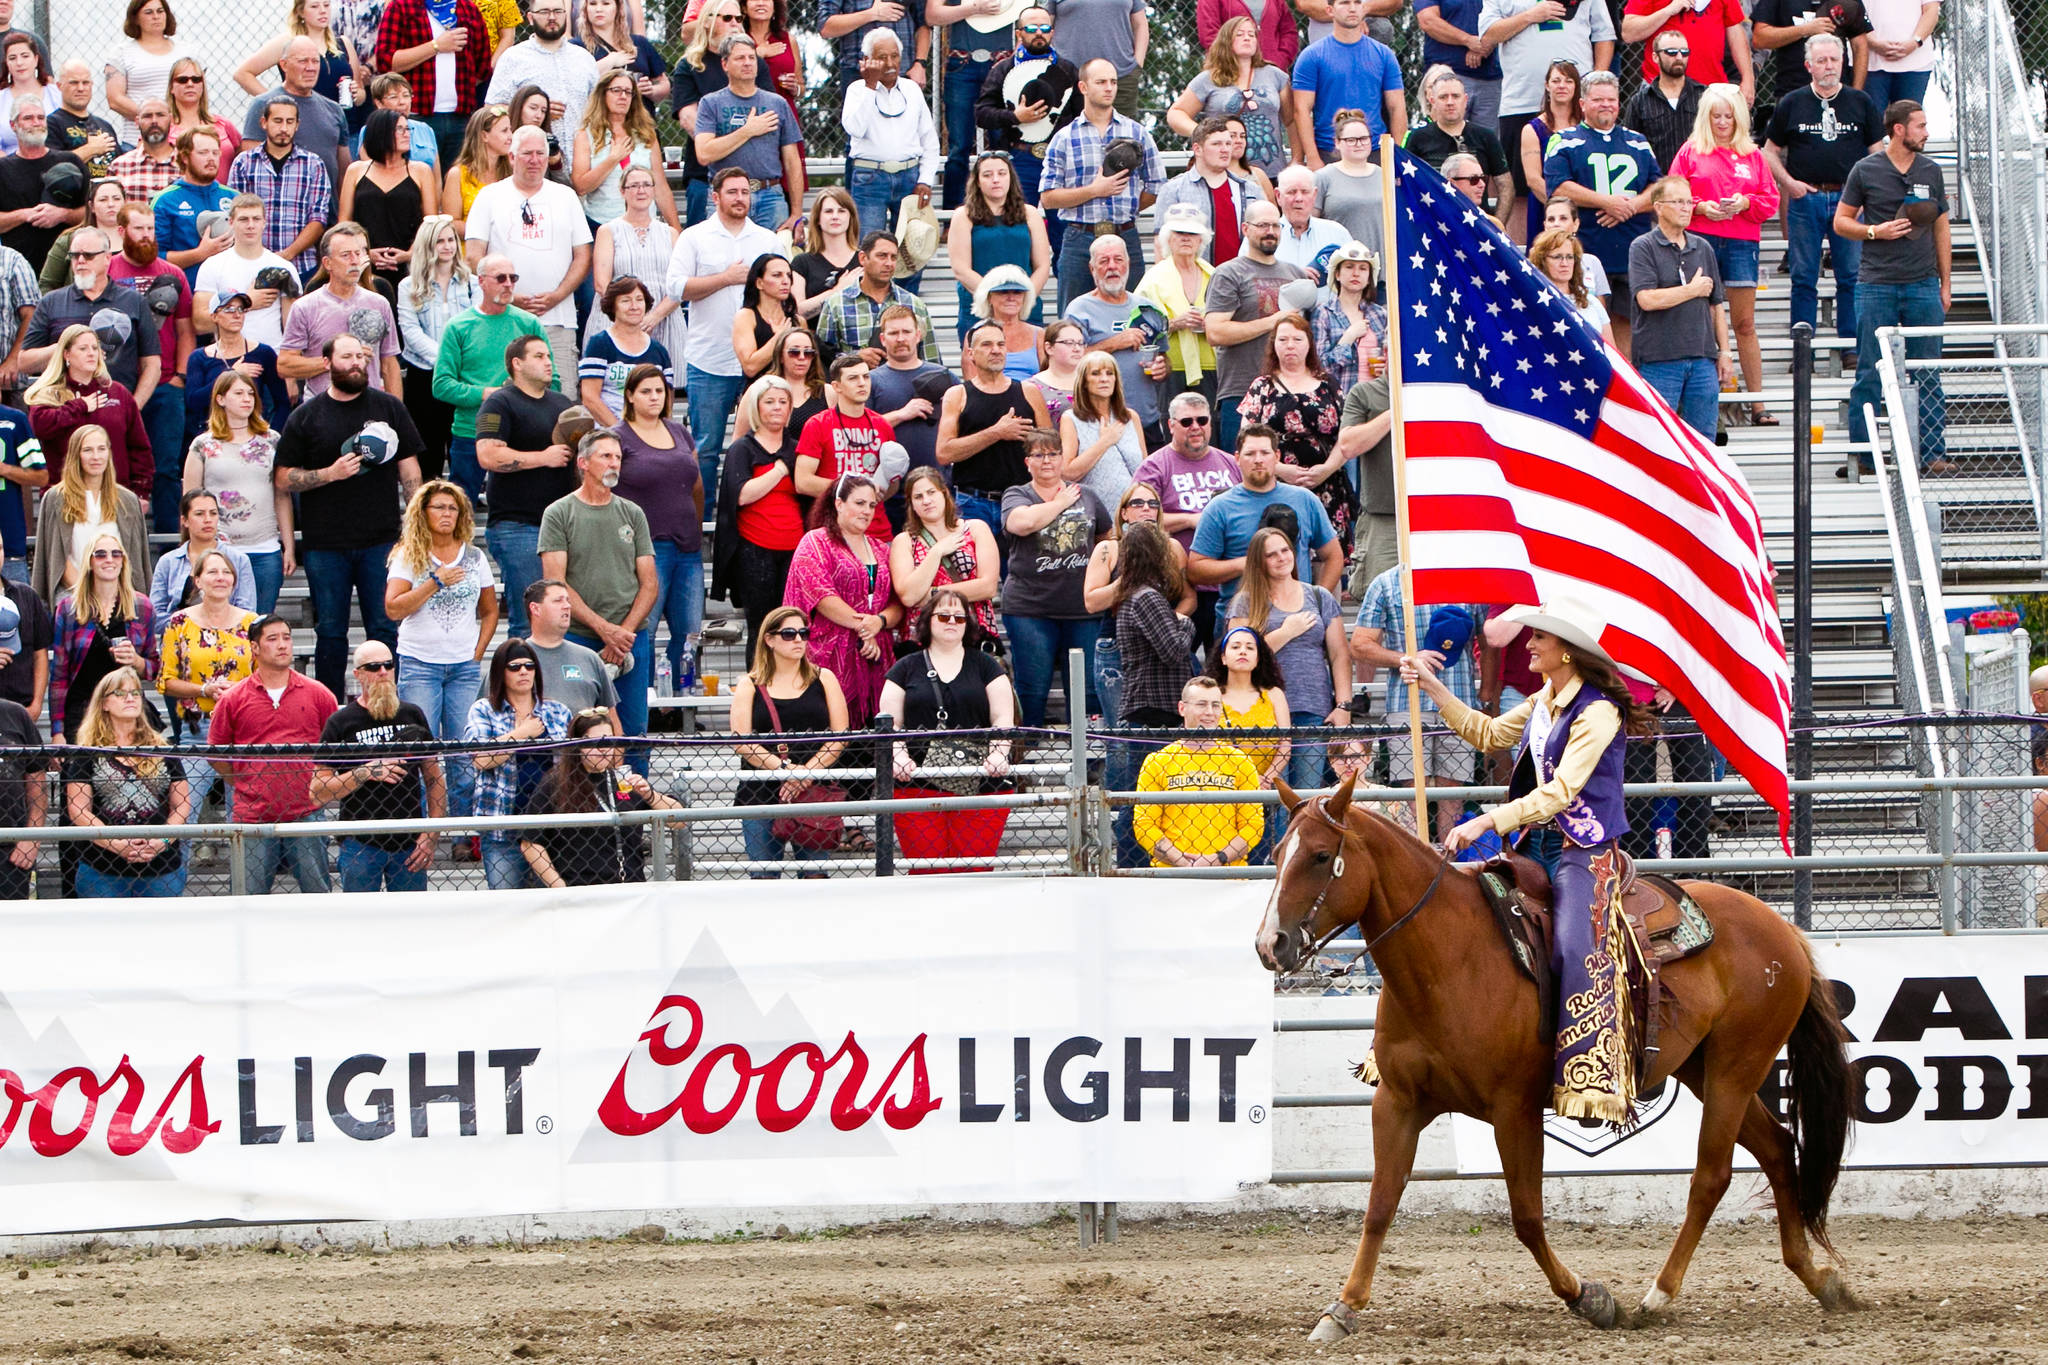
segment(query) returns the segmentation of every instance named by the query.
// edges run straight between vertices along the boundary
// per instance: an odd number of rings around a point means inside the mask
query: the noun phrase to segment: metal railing
[[[1994,320],[2011,326],[2048,322],[2048,186],[2042,175],[2048,136],[2043,133],[2040,87],[2029,67],[2038,65],[2038,54],[2028,53],[2007,0],[1973,0],[1944,7],[1945,39],[1952,59],[1941,66],[1942,79],[1955,105],[1957,160],[1965,214],[1977,226],[1980,252],[1984,253]],[[2039,384],[2031,392],[2031,430],[2040,430]],[[2043,354],[2036,340],[2014,353],[2031,357]],[[2039,22],[2039,8],[2029,10],[2029,21]]]

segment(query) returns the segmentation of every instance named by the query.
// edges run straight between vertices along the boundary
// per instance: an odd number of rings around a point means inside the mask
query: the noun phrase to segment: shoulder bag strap
[[[764,703],[767,709],[773,730],[777,734],[784,733],[784,728],[779,716],[779,712],[766,684],[756,686],[756,693]],[[778,755],[787,766],[789,759],[789,746],[785,743],[777,746]]]

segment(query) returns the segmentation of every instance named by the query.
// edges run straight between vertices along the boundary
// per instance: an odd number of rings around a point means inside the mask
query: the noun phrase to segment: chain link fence
[[[1405,728],[1092,732],[1082,725],[1069,731],[1010,731],[1011,761],[990,763],[989,733],[871,732],[781,737],[794,751],[829,743],[839,754],[801,789],[785,787],[754,740],[722,734],[590,745],[316,748],[262,751],[23,749],[0,751],[1,890],[16,897],[347,889],[439,890],[520,885],[973,873],[1268,877],[1285,822],[1273,779],[1304,759],[1323,781],[1357,775],[1360,802],[1412,828],[1413,788],[1390,783]],[[1795,910],[1815,931],[2016,927],[2038,924],[2036,806],[2048,812],[2048,776],[2039,776],[2033,718],[2010,710],[1975,716],[1828,721],[1800,737],[1813,748],[1814,853],[1803,861],[1785,856],[1775,813],[1730,775],[1695,728],[1679,724],[1629,745],[1626,849],[1647,866],[1724,881],[1794,914],[1794,871],[1813,870],[1813,902]],[[1472,755],[1433,792],[1438,831],[1504,798],[1504,773],[1492,758]],[[297,812],[324,797],[341,821],[307,815],[278,824],[231,823],[209,757],[231,760],[238,790]],[[1972,695],[2009,708],[2025,682],[2023,634],[1977,654]],[[465,811],[466,769],[500,757],[513,796],[483,802],[494,814],[425,819],[426,809]],[[912,750],[947,738],[948,759],[925,766]],[[445,777],[453,806],[428,797]]]

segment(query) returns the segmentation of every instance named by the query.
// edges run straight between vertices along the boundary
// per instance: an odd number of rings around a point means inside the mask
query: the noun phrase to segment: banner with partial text
[[[2038,1165],[2048,1160],[2048,932],[1930,936],[1868,935],[1814,940],[1818,963],[1834,983],[1848,1033],[1857,1113],[1846,1163],[1851,1168]],[[1689,1172],[1693,1169],[1702,1108],[1690,1092],[1672,1082],[1643,1106],[1639,1125],[1627,1134],[1546,1114],[1545,1168],[1551,1173]],[[1490,1125],[1459,1116],[1451,1128],[1461,1173],[1497,1173],[1501,1168]],[[1782,1058],[1759,1094],[1781,1120],[1787,1116],[1789,1077]],[[1753,1171],[1756,1163],[1738,1146],[1734,1164]]]
[[[647,885],[545,892],[5,904],[0,918],[0,1233],[73,1231],[216,1220],[389,1219],[697,1206],[1225,1199],[1271,1175],[1273,984],[1251,949],[1264,885],[1180,887],[1070,879],[928,879]]]

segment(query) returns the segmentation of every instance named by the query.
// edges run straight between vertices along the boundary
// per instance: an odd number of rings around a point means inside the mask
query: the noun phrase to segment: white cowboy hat
[[[1515,607],[1503,614],[1507,620],[1554,636],[1572,648],[1613,665],[1614,661],[1600,642],[1607,623],[1597,611],[1585,603],[1572,598],[1560,598],[1538,607]]]
[[[1206,243],[1213,235],[1212,229],[1198,208],[1192,204],[1174,204],[1161,217],[1156,231],[1160,234],[1173,232],[1197,235]]]
[[[903,197],[899,209],[896,230],[901,256],[897,276],[908,276],[922,270],[935,255],[940,245],[940,233],[936,211],[929,203],[921,204],[915,193]]]

